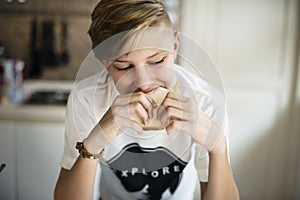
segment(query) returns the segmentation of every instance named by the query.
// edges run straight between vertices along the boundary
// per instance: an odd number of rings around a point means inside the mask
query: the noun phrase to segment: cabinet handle
[[[0,174],[6,166],[6,164],[4,162],[2,165],[1,163],[0,170]]]

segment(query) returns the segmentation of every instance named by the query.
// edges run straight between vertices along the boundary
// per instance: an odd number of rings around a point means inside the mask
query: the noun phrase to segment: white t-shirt
[[[102,200],[113,199],[193,199],[196,185],[199,181],[204,182],[208,182],[208,170],[209,158],[206,150],[192,140],[191,136],[181,131],[178,131],[170,135],[166,134],[165,130],[157,131],[144,131],[142,137],[128,129],[119,135],[112,144],[106,146],[105,156],[99,162],[100,164],[97,171],[95,185],[95,196],[100,194]],[[77,83],[70,95],[67,107],[64,154],[61,162],[61,166],[66,169],[71,169],[79,154],[75,148],[76,142],[81,141],[86,138],[108,109],[118,94],[112,79],[106,71],[99,74],[89,77]],[[212,96],[212,92],[205,81],[177,65],[173,65],[179,87],[177,93],[194,99],[199,107],[208,117],[213,118],[215,115],[223,112],[225,108],[224,97],[217,92],[219,96]],[[222,128],[226,133],[227,127],[226,114],[223,121]]]

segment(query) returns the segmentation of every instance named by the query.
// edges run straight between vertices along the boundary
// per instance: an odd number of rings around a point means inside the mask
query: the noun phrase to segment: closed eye
[[[116,67],[115,65],[115,68],[119,71],[124,71],[132,69],[134,66],[132,65],[127,65],[129,66],[121,67]]]
[[[165,59],[165,58],[164,56],[161,60],[154,62],[150,63],[151,65],[155,65],[163,63]]]

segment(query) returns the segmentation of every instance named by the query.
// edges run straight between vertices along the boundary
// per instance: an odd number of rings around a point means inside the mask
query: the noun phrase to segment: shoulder
[[[114,84],[110,77],[109,77],[107,73],[101,74],[96,74],[76,82],[72,90],[68,99],[67,108],[67,116],[78,116],[77,118],[83,118],[80,116],[90,116],[96,120],[105,112],[110,105],[113,100],[113,96],[115,96],[115,89]]]
[[[224,99],[225,94],[223,88],[220,88],[216,87],[211,83],[207,80],[203,76],[201,73],[194,70],[189,70],[179,65],[175,64],[174,69],[179,85],[181,84],[181,87],[185,87],[187,89],[191,90],[195,93],[199,93],[202,95],[213,97],[217,97],[217,99]]]
[[[70,102],[71,100],[73,104],[81,103],[82,104],[90,104],[96,100],[105,101],[109,98],[108,94],[114,89],[113,83],[111,79],[111,78],[105,70],[104,72],[96,74],[92,76],[90,76],[81,80],[77,80],[75,83],[70,95],[69,100]],[[98,97],[99,96],[101,96],[101,99],[94,99]]]
[[[179,84],[183,85],[187,87],[190,87],[190,89],[195,90],[207,91],[208,89],[208,84],[201,75],[200,73],[196,73],[196,72],[193,73],[188,70],[185,68],[179,65],[175,64],[174,66],[174,70],[176,75],[177,81],[178,79]]]

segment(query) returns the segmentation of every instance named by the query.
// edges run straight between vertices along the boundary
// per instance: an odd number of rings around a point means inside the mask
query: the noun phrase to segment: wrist
[[[98,123],[92,130],[88,137],[83,140],[83,143],[86,149],[91,153],[96,154],[100,152],[107,144],[107,142],[101,128]]]
[[[98,123],[99,126],[101,130],[102,134],[105,134],[108,141],[111,141],[115,136],[119,134],[120,130],[120,128],[116,122],[115,121],[111,108],[110,107],[103,117]]]
[[[201,111],[201,113],[199,119],[200,125],[198,129],[193,137],[193,138],[197,143],[202,145],[205,146],[206,139],[210,130],[210,128],[212,124],[212,120],[210,119]]]
[[[226,136],[223,134],[221,134],[217,141],[215,146],[213,148],[209,153],[211,155],[227,155],[227,143]]]
[[[105,152],[105,151],[104,147],[99,153],[94,153],[88,152],[90,151],[85,148],[87,147],[85,147],[83,142],[77,142],[76,144],[76,148],[79,152],[82,158],[94,159],[98,159],[103,157]]]
[[[103,148],[104,150],[105,145],[99,145],[99,143],[96,143],[95,140],[93,140],[88,137],[82,141],[83,144],[86,150],[92,154],[97,154],[102,151]]]
[[[218,127],[212,120],[205,115],[203,114],[201,117],[200,122],[201,120],[201,125],[197,133],[194,137],[194,140],[201,145],[206,149],[213,154],[219,154],[223,153],[227,151],[226,137],[224,134],[223,130]]]
[[[87,150],[92,153],[99,153],[104,147],[112,142],[118,133],[118,127],[114,121],[111,110],[110,108],[103,117],[96,125],[88,136],[84,141],[84,144]]]

